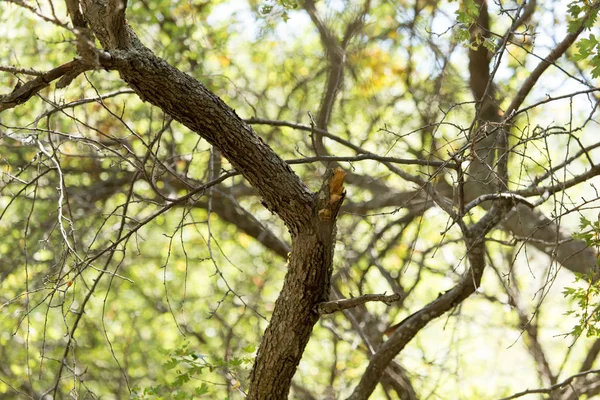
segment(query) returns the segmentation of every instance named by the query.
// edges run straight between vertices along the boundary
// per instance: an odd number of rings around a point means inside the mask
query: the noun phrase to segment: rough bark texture
[[[259,349],[254,367],[250,375],[251,389],[247,399],[286,399],[288,394],[291,381],[314,326],[319,317],[315,310],[317,304],[329,299],[329,283],[331,275],[331,246],[321,241],[315,232],[303,232],[294,239],[285,282],[276,303],[274,312]]]
[[[14,107],[20,104],[27,102],[30,98],[36,94],[42,89],[49,85],[52,81],[61,78],[63,78],[69,74],[74,73],[78,74],[89,68],[86,64],[80,60],[74,60],[55,68],[16,88],[10,93],[6,95],[0,95],[0,112]]]
[[[155,55],[139,41],[134,32],[125,24],[123,4],[116,0],[105,2],[88,0],[81,3],[85,18],[107,52],[98,57],[103,66],[117,71],[142,99],[155,105],[198,134],[218,149],[257,190],[270,210],[280,216],[292,234],[292,245],[287,274],[270,323],[263,338],[250,378],[249,399],[286,399],[292,379],[318,317],[315,311],[317,304],[328,300],[332,266],[335,220],[343,198],[343,174],[333,173],[327,178],[320,192],[315,196],[283,160],[226,104],[197,80],[176,69]]]
[[[258,191],[271,211],[279,215],[294,234],[298,232],[301,226],[310,226],[310,216],[313,206],[312,194],[291,169],[234,111],[200,82],[170,65],[158,57],[141,43],[131,28],[122,21],[123,26],[116,30],[122,34],[115,38],[115,32],[106,32],[106,27],[115,25],[114,18],[97,3],[93,1],[85,1],[86,18],[103,46],[109,52],[101,57],[103,66],[118,71],[123,79],[133,88],[142,100],[150,102],[201,136],[217,148]]]
[[[299,232],[302,226],[309,226],[313,202],[312,194],[286,163],[243,122],[235,112],[197,80],[177,70],[164,61],[155,56],[147,48],[131,50],[111,50],[112,67],[120,72],[123,79],[145,100],[157,106],[214,145],[259,192],[270,210],[281,217],[293,234]]]
[[[291,381],[314,326],[318,319],[317,305],[329,299],[330,282],[331,278],[335,233],[335,220],[344,197],[344,192],[342,184],[345,174],[339,169],[328,175],[316,197],[316,212],[312,220],[312,227],[294,237],[287,273],[282,290],[277,300],[271,322],[266,331],[250,376],[251,388],[248,399],[287,399]]]

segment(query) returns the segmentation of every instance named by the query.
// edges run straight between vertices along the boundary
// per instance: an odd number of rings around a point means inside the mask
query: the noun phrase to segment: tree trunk
[[[124,20],[124,6],[117,0],[102,3],[90,0],[81,3],[86,20],[106,51],[97,56],[103,67],[117,71],[142,99],[158,107],[216,147],[261,195],[267,208],[282,218],[291,233],[292,243],[287,272],[282,290],[276,302],[272,318],[261,343],[250,377],[249,399],[287,399],[292,379],[318,317],[315,308],[318,303],[328,300],[332,267],[335,219],[344,196],[342,184],[344,174],[340,171],[330,174],[318,194],[314,195],[284,161],[229,107],[218,97],[197,80],[171,66],[143,45]]]

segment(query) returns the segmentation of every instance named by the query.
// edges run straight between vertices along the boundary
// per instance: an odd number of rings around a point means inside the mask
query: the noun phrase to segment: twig
[[[368,153],[354,156],[325,156],[307,157],[302,159],[286,160],[287,164],[305,164],[317,161],[330,162],[351,162],[367,160],[386,162],[397,164],[410,165],[416,165],[436,167],[449,168],[453,169],[457,167],[454,162],[444,161],[438,161],[418,159],[411,159],[381,156]]]
[[[389,305],[402,299],[403,295],[397,293],[392,295],[378,294],[369,294],[354,298],[337,300],[321,303],[317,305],[316,312],[321,315],[325,314],[329,314],[358,306],[373,301],[379,301]]]
[[[546,69],[560,58],[572,45],[577,39],[580,34],[585,30],[585,23],[593,13],[594,9],[600,6],[595,3],[581,20],[579,28],[573,32],[567,34],[563,40],[540,62],[523,83],[517,94],[513,99],[505,112],[505,120],[509,120],[514,117],[513,113],[516,112],[525,99]]]
[[[524,197],[513,193],[488,193],[480,196],[467,204],[464,209],[464,213],[468,212],[475,207],[486,201],[493,200],[505,199],[524,204],[528,207],[532,209],[536,206],[533,204]]]
[[[582,372],[571,376],[563,381],[551,386],[546,388],[534,389],[528,389],[510,396],[499,399],[500,400],[508,400],[513,399],[524,396],[528,394],[543,393],[550,393],[553,391],[564,387],[571,383],[573,380],[579,377],[594,373],[600,373],[600,368],[595,370],[591,370]]]
[[[0,65],[0,71],[3,72],[7,72],[15,74],[22,74],[36,76],[41,76],[45,74],[45,72],[39,71],[33,69],[27,68],[22,68],[10,66],[4,66]]]
[[[11,93],[4,95],[0,95],[0,112],[17,106],[24,103],[41,90],[49,85],[53,81],[67,76],[71,78],[76,74],[89,70],[93,68],[81,60],[76,59],[57,67],[14,89]]]

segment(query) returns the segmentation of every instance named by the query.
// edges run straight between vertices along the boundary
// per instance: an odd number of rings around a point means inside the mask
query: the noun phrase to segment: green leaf
[[[256,350],[256,345],[252,344],[251,344],[242,348],[243,351],[247,353],[254,353]]]
[[[179,375],[178,375],[173,384],[173,387],[180,387],[184,384],[190,381],[191,378],[189,374],[187,373],[183,373]]]
[[[184,391],[178,391],[173,395],[173,399],[179,400],[183,400],[187,398],[188,396],[188,394]]]
[[[170,370],[176,367],[179,363],[178,359],[172,358],[170,360],[163,364],[163,368],[167,370]]]
[[[195,389],[195,393],[197,396],[201,396],[208,393],[209,392],[209,388],[207,384],[205,383],[201,383],[203,384],[199,387],[196,387]]]

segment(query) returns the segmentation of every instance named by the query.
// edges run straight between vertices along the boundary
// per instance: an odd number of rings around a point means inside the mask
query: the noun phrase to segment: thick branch
[[[418,332],[430,322],[455,307],[474,292],[479,285],[485,264],[485,254],[483,241],[479,241],[467,251],[471,267],[459,284],[401,322],[395,332],[389,340],[385,342],[372,358],[358,385],[348,400],[360,400],[369,398],[379,381],[386,368],[393,359],[412,339]]]
[[[478,46],[474,45],[469,48],[469,62],[470,86],[476,100],[480,101],[484,100],[485,94],[490,95],[490,93],[486,93],[490,76],[489,61],[489,51],[485,46],[481,45]],[[478,22],[472,25],[470,29],[472,41],[476,41],[478,37],[489,38],[489,17],[487,4],[485,0],[477,0],[476,3],[480,4]]]
[[[259,192],[269,209],[280,216],[293,234],[299,230],[301,226],[309,226],[313,203],[313,195],[290,168],[235,112],[197,80],[171,66],[140,43],[132,30],[126,27],[127,39],[114,38],[113,34],[101,41],[111,45],[115,43],[133,43],[132,47],[110,51],[110,60],[104,62],[104,66],[117,70],[142,99],[155,105],[214,145]],[[98,19],[99,15],[86,15],[88,20]],[[102,35],[103,31],[95,34]]]
[[[243,122],[235,112],[201,83],[171,66],[143,45],[121,17],[121,10],[112,11],[111,4],[119,0],[105,2],[85,0],[84,15],[105,49],[109,49],[108,56],[101,57],[105,67],[117,70],[142,99],[157,106],[215,146],[258,191],[267,206],[281,217],[292,233],[292,245],[286,277],[269,325],[261,343],[250,378],[249,399],[282,399],[287,398],[292,379],[318,317],[314,310],[317,304],[328,300],[332,267],[335,221],[344,196],[342,171],[332,172],[317,195],[313,195],[286,163]]]
[[[343,181],[344,173],[340,170],[329,174],[317,196],[318,211],[313,221],[315,229],[301,232],[294,237],[284,285],[276,302],[272,318],[261,343],[250,377],[251,386],[248,396],[249,400],[286,399],[292,379],[315,324],[320,316],[315,311],[317,305],[329,299],[335,232],[335,219],[344,197]]]
[[[6,95],[0,96],[0,112],[17,106],[24,103],[55,80],[71,74],[78,74],[88,69],[92,69],[86,63],[80,60],[73,60],[38,76],[34,79],[16,88],[10,93]]]

